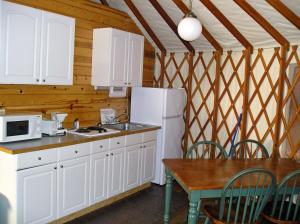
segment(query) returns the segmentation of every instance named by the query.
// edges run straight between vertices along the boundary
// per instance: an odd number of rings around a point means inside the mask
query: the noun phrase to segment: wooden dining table
[[[278,184],[287,174],[300,168],[300,164],[294,160],[283,158],[279,159],[193,159],[164,159],[163,161],[166,171],[166,175],[164,221],[165,224],[169,223],[170,219],[170,212],[173,184],[173,180],[177,181],[186,192],[188,195],[189,202],[188,219],[188,224],[196,224],[198,219],[198,203],[201,203],[201,199],[208,198],[216,198],[221,197],[222,190],[224,186],[230,178],[242,170],[250,168],[264,168],[271,171],[276,178]]]

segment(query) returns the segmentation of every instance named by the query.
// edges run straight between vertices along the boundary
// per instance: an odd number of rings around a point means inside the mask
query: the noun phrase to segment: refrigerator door
[[[186,97],[185,90],[183,89],[164,89],[164,100],[163,117],[165,118],[178,116],[183,114],[184,108],[186,104]]]
[[[184,132],[184,123],[183,118],[181,115],[176,117],[165,119],[163,119],[163,123],[161,133],[160,131],[161,136],[159,136],[156,164],[156,173],[154,183],[160,184],[161,185],[165,184],[165,169],[162,162],[162,159],[167,158],[182,158],[182,154],[181,143]]]
[[[132,88],[131,101],[131,113],[130,120],[131,122],[144,123],[156,125],[162,125],[162,118],[164,98],[164,89],[154,88],[150,88],[134,87],[136,88]]]

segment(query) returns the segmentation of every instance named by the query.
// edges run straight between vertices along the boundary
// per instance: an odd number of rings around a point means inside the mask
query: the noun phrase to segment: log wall
[[[128,98],[108,98],[108,90],[95,91],[91,85],[92,39],[92,30],[95,28],[108,27],[112,27],[134,33],[141,34],[141,32],[127,14],[87,0],[12,0],[12,2],[72,17],[76,19],[75,35],[74,66],[74,82],[73,86],[46,86],[24,85],[0,85],[0,105],[5,107],[10,111],[40,111],[47,117],[53,111],[67,112],[69,114],[64,125],[70,127],[75,118],[79,119],[81,125],[91,125],[96,124],[99,120],[99,109],[110,107],[117,109],[118,113],[123,113],[128,111]],[[155,58],[154,49],[145,38],[144,69],[143,86],[153,86],[153,75]]]

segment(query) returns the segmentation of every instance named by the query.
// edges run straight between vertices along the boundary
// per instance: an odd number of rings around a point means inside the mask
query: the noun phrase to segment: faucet
[[[127,113],[123,113],[113,118],[112,121],[114,123],[119,123],[120,122],[119,119],[120,117],[125,116],[126,116],[126,120],[129,121],[129,115]]]

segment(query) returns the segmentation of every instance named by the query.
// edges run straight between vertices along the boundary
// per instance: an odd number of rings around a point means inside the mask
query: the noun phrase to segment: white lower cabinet
[[[154,179],[155,171],[155,167],[156,149],[156,141],[154,141],[150,142],[144,143],[142,151],[142,157],[141,174],[141,184],[143,184],[149,182]]]
[[[23,170],[17,172],[17,209],[18,223],[35,224],[43,223],[47,223],[56,219],[57,219],[57,168],[56,164],[47,165]]]
[[[88,206],[89,186],[89,173],[90,175],[89,167],[90,163],[89,160],[89,156],[87,156],[65,161],[58,163],[58,216],[62,217],[82,209]]]
[[[91,155],[91,169],[90,200],[90,205],[94,204],[103,200],[107,199],[107,185],[108,167],[109,153],[107,152],[102,152],[104,153],[99,153]]]
[[[125,160],[125,166],[124,185],[124,191],[129,190],[140,185],[140,169],[141,161],[140,163],[141,155],[141,150],[142,146],[143,145],[139,144],[138,145],[134,145],[132,146],[126,147]]]
[[[123,192],[123,181],[124,161],[124,148],[119,148],[121,149],[117,149],[110,151],[109,157],[109,167],[108,186],[108,197],[110,197],[118,194]]]

